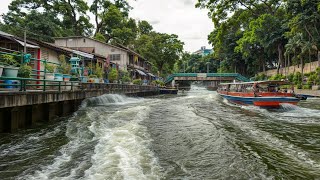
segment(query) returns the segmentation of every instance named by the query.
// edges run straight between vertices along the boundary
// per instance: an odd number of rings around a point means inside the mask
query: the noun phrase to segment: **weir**
[[[159,93],[158,87],[152,86],[129,85],[125,84],[107,84],[81,83],[75,87],[74,86],[72,91],[58,91],[54,90],[40,91],[26,91],[20,92],[16,91],[12,92],[0,92],[0,132],[13,132],[19,129],[31,126],[38,122],[44,122],[51,121],[58,117],[62,117],[76,111],[84,99],[100,96],[104,94],[123,94],[131,96],[142,96],[155,95]]]

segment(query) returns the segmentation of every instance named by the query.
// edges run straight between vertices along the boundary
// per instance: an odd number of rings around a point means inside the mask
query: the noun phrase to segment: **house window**
[[[120,61],[121,60],[120,55],[121,54],[111,54],[110,56],[110,60],[113,61]]]
[[[86,39],[83,39],[84,44],[86,41]]]

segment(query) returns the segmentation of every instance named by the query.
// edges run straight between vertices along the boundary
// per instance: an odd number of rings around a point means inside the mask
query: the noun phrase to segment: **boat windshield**
[[[256,87],[256,92],[277,92],[288,93],[292,93],[293,91],[291,87],[291,85],[287,84],[271,84],[273,83],[268,84],[262,83],[264,84],[257,84]]]

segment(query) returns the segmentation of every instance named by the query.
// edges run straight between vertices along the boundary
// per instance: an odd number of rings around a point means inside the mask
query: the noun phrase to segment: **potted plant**
[[[98,63],[96,64],[95,73],[97,77],[97,79],[95,79],[95,83],[101,83],[102,82],[103,84],[103,78],[102,80],[104,73],[102,67],[99,66]]]
[[[89,78],[88,82],[91,83],[95,83],[95,78],[96,80],[97,76],[93,74],[92,74],[88,76],[90,77]]]
[[[108,78],[110,82],[114,83],[118,78],[118,71],[114,68],[113,67],[108,75]]]
[[[128,84],[130,83],[131,79],[132,78],[128,77],[130,76],[125,74],[122,78],[123,79],[121,79],[123,83]]]
[[[70,64],[66,62],[65,57],[65,55],[60,55],[59,58],[59,60],[61,64],[59,67],[59,72],[63,73],[63,81],[69,81],[71,77],[70,73],[71,69],[71,65]]]
[[[45,78],[47,80],[54,80],[54,75],[55,65],[51,64],[46,64],[45,67],[46,71]]]
[[[134,81],[133,79],[133,84],[138,85],[142,85],[142,80],[140,79],[135,79]]]
[[[32,71],[32,67],[31,67],[26,64],[22,64],[24,65],[21,65],[18,71],[18,77],[26,78],[30,78],[31,76]]]
[[[19,68],[16,66],[19,66],[19,64],[15,59],[13,55],[3,54],[2,56],[1,54],[1,59],[5,60],[3,61],[5,65],[3,69],[4,71],[4,75],[7,77],[17,77],[18,72]]]

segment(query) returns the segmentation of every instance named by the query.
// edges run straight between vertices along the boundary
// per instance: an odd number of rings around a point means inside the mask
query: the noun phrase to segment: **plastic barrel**
[[[5,84],[13,84],[13,81],[11,80],[5,80],[5,82],[4,80]],[[5,86],[5,88],[9,88],[12,89],[14,87],[12,86]]]

